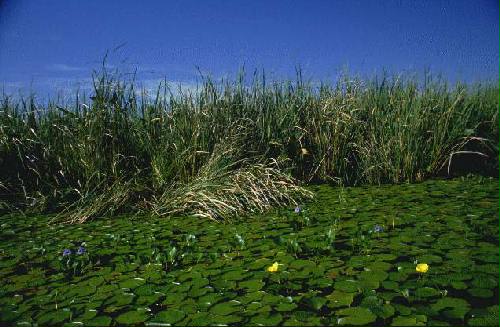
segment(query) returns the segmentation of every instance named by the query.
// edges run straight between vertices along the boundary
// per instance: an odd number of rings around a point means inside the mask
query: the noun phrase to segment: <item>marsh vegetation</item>
[[[136,89],[134,81],[104,69],[94,75],[94,89],[90,99],[77,95],[72,104],[49,103],[46,107],[38,105],[34,97],[20,99],[4,96],[0,105],[0,210],[7,212],[17,209],[30,212],[62,212],[61,220],[75,222],[127,212],[159,215],[192,214],[215,220],[229,220],[238,215],[264,212],[270,208],[296,204],[312,195],[299,185],[324,182],[342,186],[393,183],[418,182],[431,177],[457,175],[473,172],[498,176],[498,86],[489,84],[471,86],[459,84],[450,88],[444,80],[426,76],[423,81],[409,77],[381,77],[366,81],[345,76],[334,85],[315,85],[304,80],[298,71],[296,81],[268,82],[263,75],[255,74],[251,83],[243,74],[234,81],[213,81],[205,76],[197,92],[172,93],[167,85],[161,84],[153,95]]]
[[[309,188],[316,196],[316,200],[296,210],[292,207],[270,211],[266,214],[241,219],[230,224],[219,224],[197,217],[162,218],[121,216],[114,219],[98,219],[79,225],[46,225],[51,216],[22,217],[17,214],[3,216],[0,243],[0,321],[11,324],[108,326],[130,324],[195,326],[214,325],[316,326],[321,325],[419,326],[428,325],[455,326],[459,325],[482,326],[498,324],[498,180],[474,177],[390,186],[348,187],[343,189],[322,185]]]

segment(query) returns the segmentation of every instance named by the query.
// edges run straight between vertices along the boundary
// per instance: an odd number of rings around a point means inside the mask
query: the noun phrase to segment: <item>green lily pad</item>
[[[401,304],[395,303],[394,302],[393,306],[396,310],[401,316],[407,316],[411,314],[412,313],[412,309],[411,308]]]
[[[375,289],[379,288],[381,282],[386,279],[389,275],[389,274],[384,271],[376,270],[372,271],[363,271],[359,276],[359,282],[361,287],[365,289]]]
[[[454,281],[450,284],[454,289],[458,290],[462,290],[467,289],[467,284],[465,282],[459,281]]]
[[[371,295],[364,297],[360,305],[360,307],[364,307],[369,309],[371,312],[384,319],[386,319],[394,315],[395,311],[394,307],[388,304],[384,303],[382,299],[374,295]]]
[[[342,325],[364,325],[372,323],[377,319],[376,315],[372,313],[369,309],[360,307],[354,307],[350,308],[341,309],[336,312],[338,316],[342,317],[337,319],[337,324]]]
[[[274,309],[279,312],[289,312],[294,310],[298,306],[294,303],[279,303]]]
[[[283,318],[281,314],[277,313],[273,314],[261,315],[254,316],[250,321],[251,326],[252,325],[269,326],[275,326],[279,324],[282,320]]]
[[[148,317],[148,316],[145,311],[134,310],[133,311],[129,311],[122,314],[117,317],[116,320],[118,323],[126,325],[132,325],[144,322]]]
[[[345,281],[341,281],[335,282],[334,287],[334,289],[341,291],[350,293],[355,292],[357,292],[359,287],[359,283],[357,281],[353,280],[343,280]]]
[[[440,256],[428,254],[426,255],[425,255],[417,257],[418,264],[419,263],[426,263],[430,265],[433,264],[441,263],[443,260]]]
[[[387,290],[395,290],[399,288],[399,284],[397,282],[389,280],[386,280],[381,283],[383,288]]]
[[[490,289],[494,288],[498,285],[498,281],[494,278],[490,276],[481,274],[473,278],[472,285],[476,288],[483,288]]]
[[[196,298],[204,295],[210,291],[210,288],[204,287],[194,287],[189,290],[188,295],[191,298]]]
[[[336,290],[335,290],[329,295],[325,297],[329,300],[329,301],[327,305],[331,308],[336,308],[340,307],[349,306],[352,304],[354,297],[354,293],[348,293]]]
[[[480,298],[489,298],[494,296],[494,292],[489,289],[479,288],[471,288],[466,291],[472,296]]]
[[[114,296],[105,301],[104,306],[106,306],[105,312],[112,312],[117,310],[115,309],[110,309],[113,308],[118,308],[131,304],[135,296],[134,294],[128,293],[122,293]]]
[[[183,311],[178,310],[174,309],[169,309],[171,310],[162,311],[156,314],[152,320],[150,321],[153,322],[159,322],[169,324],[174,324],[182,320],[186,315]]]
[[[111,325],[112,320],[110,317],[106,316],[99,316],[87,321],[85,321],[85,325],[87,326],[98,327],[106,327]]]
[[[232,324],[236,324],[240,323],[243,319],[243,317],[236,315],[231,315],[219,316],[213,315],[210,319],[213,325],[224,325],[226,326]]]
[[[240,310],[240,306],[239,302],[235,301],[228,301],[230,302],[219,303],[210,308],[210,313],[211,313],[215,315],[222,316],[229,315]]]
[[[266,267],[272,264],[271,260],[266,258],[261,258],[254,261],[250,264],[248,265],[248,269],[251,270],[262,270]]]
[[[55,311],[54,311],[43,314],[37,318],[37,322],[42,325],[50,325],[59,324],[69,319],[72,313],[68,310],[60,309]]]
[[[401,316],[395,317],[392,321],[391,326],[425,326],[427,321],[427,317],[423,315],[417,315],[415,316]]]
[[[491,306],[489,307],[485,310],[481,310],[481,312],[477,312],[467,321],[467,325],[470,326],[494,326],[498,324],[499,318],[499,308],[497,304],[496,306]]]
[[[311,297],[306,299],[305,301],[308,306],[313,309],[317,311],[320,311],[321,309],[328,301],[327,299],[323,297],[313,296]]]
[[[221,276],[222,279],[228,281],[238,281],[242,280],[246,278],[248,274],[244,271],[242,270],[233,270],[235,271],[230,271],[226,273]]]
[[[236,289],[236,282],[234,281],[230,281],[222,279],[216,279],[216,280],[211,282],[211,285],[217,289],[222,290],[232,290]]]
[[[459,298],[445,297],[446,298],[439,299],[436,303],[431,305],[432,309],[437,312],[442,312],[446,316],[450,318],[459,319],[463,319],[469,310],[470,306],[468,302],[463,299]]]
[[[194,326],[211,326],[213,325],[212,318],[214,316],[207,312],[197,312],[191,315],[190,316],[189,325]],[[180,326],[186,324],[186,320],[178,322]],[[167,324],[170,325],[172,324]]]
[[[308,260],[299,260],[301,259],[291,262],[289,268],[291,269],[298,270],[309,269],[311,270],[315,268],[316,266],[317,265],[313,262]]]
[[[361,280],[365,280],[372,281],[381,282],[385,280],[388,276],[388,275],[389,274],[384,271],[380,271],[377,270],[373,271],[364,271],[359,275],[359,279]]]
[[[93,309],[87,309],[82,315],[78,316],[76,320],[78,321],[79,320],[85,321],[90,320],[97,316],[97,310]]]
[[[138,278],[132,278],[122,282],[120,282],[119,287],[122,288],[126,288],[133,289],[145,283],[145,282],[144,278],[136,277]]]
[[[435,297],[440,295],[439,291],[433,288],[429,287],[420,287],[422,288],[417,288],[415,291],[415,296],[419,298],[422,298]]]
[[[239,283],[239,287],[242,289],[244,289],[248,292],[254,292],[260,290],[264,286],[264,282],[261,280],[250,280],[246,281],[242,281]]]
[[[389,263],[382,261],[377,261],[370,264],[365,268],[369,270],[370,271],[387,271],[391,269],[393,265]]]

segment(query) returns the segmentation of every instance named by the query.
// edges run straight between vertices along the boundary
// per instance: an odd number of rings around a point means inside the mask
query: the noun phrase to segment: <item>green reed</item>
[[[315,85],[304,81],[299,73],[295,81],[267,82],[264,75],[255,74],[252,83],[247,86],[243,73],[234,81],[204,79],[197,92],[181,92],[174,95],[166,83],[161,83],[153,96],[137,89],[134,82],[104,70],[94,75],[94,93],[88,100],[77,95],[74,104],[64,106],[54,101],[40,107],[33,96],[18,100],[4,95],[0,104],[0,212],[19,208],[25,210],[67,212],[72,222],[130,211],[143,212],[197,214],[214,220],[292,203],[311,195],[294,183],[327,182],[348,185],[413,182],[436,176],[470,172],[465,168],[471,161],[484,174],[498,174],[498,118],[499,90],[497,85],[487,84],[449,86],[444,80],[426,77],[422,83],[415,78],[381,77],[366,81],[345,76],[334,85]],[[246,185],[234,186],[235,181],[245,181]]]

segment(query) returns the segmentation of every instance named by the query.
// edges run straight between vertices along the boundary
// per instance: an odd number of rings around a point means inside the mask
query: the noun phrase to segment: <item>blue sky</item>
[[[301,66],[306,76],[316,80],[332,80],[346,69],[355,74],[369,75],[386,70],[399,73],[407,71],[420,73],[428,68],[452,81],[498,80],[499,46],[499,4],[497,0],[408,1],[255,1],[150,1],[48,0],[42,1],[22,0],[0,1],[0,86],[9,92],[21,90],[53,95],[62,90],[88,85],[92,70],[98,68],[105,53],[109,51],[109,64],[125,73],[137,70],[137,79],[147,86],[156,84],[158,80],[164,78],[175,83],[194,84],[199,76],[196,67],[216,78],[235,75],[243,64],[248,72],[256,68],[263,69],[273,78],[292,78],[296,67]]]

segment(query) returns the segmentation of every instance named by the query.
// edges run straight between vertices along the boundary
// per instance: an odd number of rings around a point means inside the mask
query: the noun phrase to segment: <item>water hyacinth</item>
[[[67,256],[71,255],[72,251],[69,249],[64,249],[63,254],[62,252],[63,257],[66,256]]]
[[[383,232],[383,227],[379,225],[375,225],[373,229],[374,232],[377,233]]]
[[[77,254],[80,255],[85,253],[86,251],[86,249],[82,246],[80,246],[77,250]]]
[[[301,213],[302,209],[300,206],[296,206],[294,210],[295,213]]]

